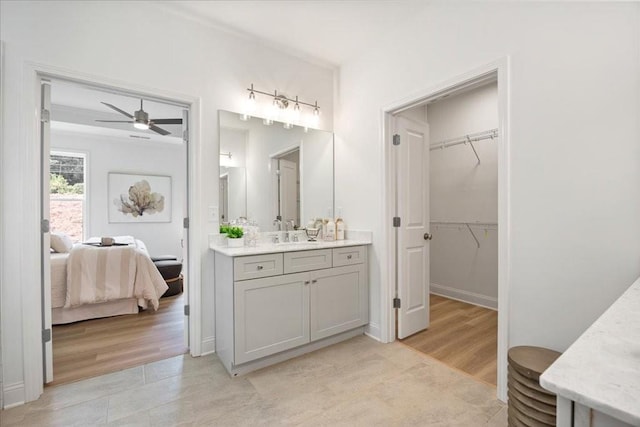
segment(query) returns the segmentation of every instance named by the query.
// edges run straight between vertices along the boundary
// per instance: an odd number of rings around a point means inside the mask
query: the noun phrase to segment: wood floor
[[[469,374],[476,378],[496,386],[497,330],[497,311],[430,294],[430,327],[426,330],[406,338],[401,342],[446,364]]]
[[[83,321],[72,324],[53,326],[53,352],[54,382],[49,385],[57,385],[97,376],[186,353],[187,349],[184,345],[183,293],[175,296],[160,299],[159,311],[148,310],[135,314]]]

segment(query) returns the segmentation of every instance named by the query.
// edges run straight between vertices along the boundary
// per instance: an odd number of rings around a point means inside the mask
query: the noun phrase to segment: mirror
[[[311,218],[334,217],[334,141],[332,132],[310,129],[306,131],[297,125],[287,130],[282,123],[273,121],[271,125],[265,125],[263,119],[254,117],[242,121],[240,114],[220,110],[219,115],[220,143],[220,224],[244,218],[256,222],[262,231],[278,230],[274,220],[279,219],[304,228]]]

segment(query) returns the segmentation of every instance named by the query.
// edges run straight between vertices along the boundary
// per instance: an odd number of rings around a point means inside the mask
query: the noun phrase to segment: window
[[[86,155],[81,153],[52,152],[50,156],[50,223],[52,232],[64,233],[70,236],[74,242],[84,241],[85,223],[85,206],[86,202],[85,191]]]

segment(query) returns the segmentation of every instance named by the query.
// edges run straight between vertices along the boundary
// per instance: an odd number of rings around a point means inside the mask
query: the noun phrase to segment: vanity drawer
[[[284,252],[284,274],[329,268],[332,268],[332,253],[331,249],[317,249],[319,250],[314,250],[291,252]]]
[[[364,246],[352,246],[354,247],[334,248],[333,251],[333,267],[351,265],[364,263],[364,259],[366,255],[366,252]]]
[[[252,279],[266,277],[283,274],[283,253],[272,253],[274,254],[255,255],[251,256],[237,257],[234,258],[234,281]]]

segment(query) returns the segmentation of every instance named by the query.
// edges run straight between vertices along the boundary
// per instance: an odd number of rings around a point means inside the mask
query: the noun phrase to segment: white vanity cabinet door
[[[311,278],[310,305],[310,331],[312,341],[328,337],[364,325],[368,323],[368,284],[364,264],[340,267],[316,271],[309,273]]]
[[[237,365],[302,345],[309,342],[309,273],[300,273],[277,276],[266,278],[241,281],[234,283],[235,363]]]

